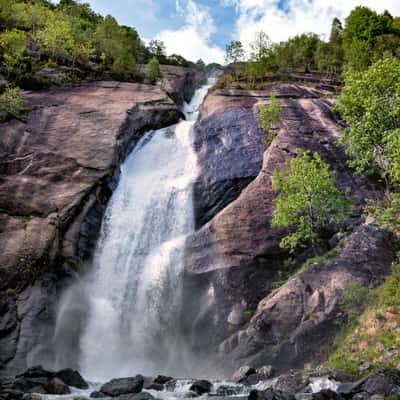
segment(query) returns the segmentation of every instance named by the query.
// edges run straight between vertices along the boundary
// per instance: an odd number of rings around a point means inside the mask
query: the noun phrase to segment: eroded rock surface
[[[218,346],[223,353],[229,354],[245,340],[246,332],[240,330],[247,318],[259,308],[258,304],[271,290],[272,283],[281,279],[281,275],[287,255],[278,245],[286,231],[270,227],[274,208],[274,195],[271,181],[274,170],[283,168],[286,162],[295,156],[297,148],[318,152],[336,173],[338,186],[343,190],[349,188],[355,204],[353,216],[343,228],[350,231],[360,223],[360,212],[363,200],[377,195],[367,182],[361,178],[353,176],[346,166],[344,151],[337,143],[340,133],[338,123],[331,109],[333,104],[332,93],[293,84],[272,86],[265,91],[218,90],[208,95],[203,106],[201,119],[197,125],[197,139],[196,146],[199,156],[201,172],[196,187],[194,202],[199,229],[187,241],[185,281],[185,323],[194,344],[199,349],[206,348],[213,336],[213,346]],[[282,100],[281,130],[267,150],[263,144],[265,134],[257,128],[256,122],[259,106],[268,102],[270,94],[274,93]],[[285,304],[282,309],[275,305],[286,318],[286,338],[280,337],[273,342],[276,346],[293,335],[297,327],[295,320],[296,310],[291,310],[292,304]],[[388,273],[390,265],[390,255],[386,253],[384,240],[380,240],[372,250],[380,252],[384,255],[376,275]],[[279,363],[278,357],[264,357],[262,352],[256,366]],[[244,308],[242,324],[232,325],[232,312]],[[253,347],[250,341],[246,341],[249,351],[260,352],[269,343],[267,339]],[[240,362],[238,352],[232,368],[248,363],[246,356]],[[285,353],[283,346],[279,355],[288,361],[287,368],[294,357]],[[342,289],[338,282],[333,281],[333,294]],[[319,324],[315,331],[321,335],[321,328]],[[296,359],[304,361],[304,352]],[[297,346],[289,348],[296,354]],[[268,335],[264,326],[260,331]],[[355,271],[349,271],[349,279]],[[237,335],[230,334],[238,329]],[[226,192],[230,198],[225,201]],[[276,330],[272,324],[271,333]],[[371,250],[367,255],[374,256]]]
[[[52,318],[56,289],[55,283],[64,270],[76,266],[88,255],[96,240],[103,212],[112,189],[112,178],[127,150],[146,130],[155,129],[176,123],[182,115],[175,103],[159,88],[146,85],[112,82],[95,82],[68,88],[59,88],[41,92],[27,93],[26,98],[30,111],[25,122],[14,120],[1,125],[0,156],[0,288],[2,292],[0,304],[0,363],[4,364],[15,357],[14,362],[10,364],[10,373],[23,369],[30,361],[32,349],[42,335],[41,326],[47,326]]]

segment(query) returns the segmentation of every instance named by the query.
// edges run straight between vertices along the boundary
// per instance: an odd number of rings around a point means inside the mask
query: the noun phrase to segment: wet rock
[[[171,377],[162,375],[158,375],[154,380],[153,382],[157,384],[165,384],[174,379]]]
[[[41,400],[42,398],[39,394],[33,393],[27,393],[29,394],[25,394],[22,398],[22,400]]]
[[[107,397],[107,395],[99,391],[94,391],[90,394],[90,398],[103,398]]]
[[[142,375],[138,375],[134,377],[114,379],[109,382],[105,384],[100,388],[100,392],[101,392],[109,396],[114,397],[126,394],[135,394],[141,392],[144,383],[144,379]]]
[[[54,375],[57,377],[62,380],[65,384],[81,389],[87,389],[90,387],[80,374],[79,372],[72,369],[64,369],[59,371]]]
[[[54,372],[53,372],[46,370],[41,366],[35,366],[28,369],[24,372],[20,374],[16,375],[16,378],[50,378],[54,377]]]
[[[257,368],[256,373],[257,374],[265,379],[268,379],[273,377],[274,373],[274,368],[271,366],[262,366],[264,367]]]
[[[164,390],[164,386],[163,384],[155,383],[154,382],[145,387],[145,389],[151,390],[162,391]]]
[[[1,124],[0,153],[0,290],[0,362],[8,366],[0,374],[14,375],[27,368],[27,360],[44,359],[51,351],[50,347],[51,328],[54,324],[55,285],[37,283],[47,274],[58,272],[57,281],[71,273],[71,264],[75,268],[90,257],[95,246],[106,204],[112,192],[111,177],[118,174],[118,168],[127,151],[138,141],[145,131],[159,128],[178,122],[183,115],[174,102],[159,88],[153,86],[115,82],[90,82],[66,88],[60,87],[42,91],[24,93],[25,99],[30,110],[25,121],[14,120]],[[76,365],[75,345],[71,345],[61,363],[67,365]],[[5,306],[3,300],[11,289],[15,295]],[[55,260],[65,259],[65,264],[55,266]],[[19,318],[15,319],[17,307]]]
[[[116,397],[116,399],[121,400],[154,400],[155,398],[150,393],[144,392],[140,392],[142,393],[132,394],[126,394]]]
[[[321,391],[312,395],[312,400],[342,400],[343,398],[337,393],[336,392],[329,389],[325,389]]]
[[[206,380],[197,380],[199,381],[195,381],[190,387],[189,390],[194,392],[199,395],[202,395],[211,391],[212,387],[212,383]]]
[[[88,398],[83,396],[76,396],[78,397],[74,397],[73,400],[88,400]]]
[[[280,375],[274,383],[272,387],[275,390],[293,394],[301,392],[308,386],[310,382],[308,378],[302,376],[300,372],[292,372],[292,373]]]
[[[400,395],[400,371],[393,370],[387,371],[375,371],[359,381],[352,383],[345,383],[340,385],[338,389],[338,393],[347,398],[360,393],[365,393],[370,396],[377,395],[387,396]]]
[[[248,397],[248,400],[295,400],[295,397],[291,394],[270,388],[264,391],[254,390],[253,389],[250,393]]]
[[[63,395],[70,394],[71,392],[68,386],[60,379],[56,377],[51,379],[48,383],[44,384],[43,386],[45,390],[48,394],[57,395]]]
[[[216,392],[217,395],[220,396],[226,397],[227,396],[234,396],[239,394],[242,392],[242,388],[237,386],[233,386],[223,385],[221,386],[219,386]]]
[[[0,393],[0,399],[3,400],[20,400],[24,397],[24,393],[20,391],[12,390],[1,390]]]
[[[249,376],[256,373],[256,369],[249,366],[242,366],[232,375],[231,380],[235,382],[240,382]]]

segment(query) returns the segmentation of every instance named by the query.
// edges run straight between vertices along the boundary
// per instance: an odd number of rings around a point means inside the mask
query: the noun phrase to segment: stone
[[[269,366],[264,366],[256,369],[256,374],[257,374],[265,379],[268,379],[273,377],[274,373],[274,369],[272,366],[268,365]]]
[[[302,391],[307,387],[310,382],[308,378],[302,376],[301,372],[290,372],[292,373],[285,374],[278,376],[276,381],[273,384],[272,389],[293,394],[298,393]]]
[[[108,397],[107,395],[99,391],[94,391],[90,394],[90,398],[103,398]]]
[[[264,391],[254,390],[253,389],[250,393],[248,397],[248,400],[295,400],[295,398],[293,394],[287,393],[270,388]]]
[[[328,389],[325,389],[321,391],[312,395],[312,399],[315,400],[341,400],[343,399],[339,394],[332,390]]]
[[[109,396],[114,397],[126,394],[135,394],[141,392],[144,383],[144,379],[142,375],[138,375],[134,377],[114,379],[110,381],[105,384],[100,388],[100,392],[101,392]]]
[[[153,382],[157,384],[165,384],[174,379],[171,377],[162,375],[158,375],[154,380]]]
[[[116,399],[121,400],[154,400],[154,395],[153,397],[150,393],[144,392],[140,392],[142,393],[132,394],[126,394],[116,397]]]
[[[60,379],[56,377],[54,378],[53,378],[47,383],[43,385],[44,388],[48,394],[57,395],[63,395],[70,394],[71,392],[68,386]]]
[[[359,371],[362,372],[369,370],[372,366],[371,363],[367,362],[362,363],[359,367]]]
[[[203,395],[203,394],[211,392],[212,386],[211,382],[210,382],[206,380],[197,380],[190,386],[189,390],[199,395]]]
[[[234,396],[238,395],[242,392],[242,388],[237,386],[222,385],[217,388],[216,393],[219,396],[225,397],[230,396]]]
[[[79,372],[71,369],[64,369],[59,371],[54,375],[60,379],[69,386],[75,387],[81,389],[88,389],[89,385],[87,383],[80,374]]]
[[[152,382],[154,383],[152,383],[145,387],[146,389],[151,390],[162,391],[164,390],[164,386],[163,384]]]
[[[241,367],[232,375],[231,380],[235,382],[240,382],[249,376],[256,373],[256,369],[246,365]]]

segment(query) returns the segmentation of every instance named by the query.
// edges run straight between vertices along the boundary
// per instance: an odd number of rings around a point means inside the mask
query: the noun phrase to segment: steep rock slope
[[[175,123],[183,116],[177,106],[161,89],[146,85],[112,82],[95,82],[68,88],[58,88],[43,92],[27,93],[26,97],[30,110],[26,121],[11,121],[1,126],[0,151],[0,366],[12,360],[8,365],[8,373],[21,370],[34,360],[34,347],[47,332],[48,327],[52,322],[56,291],[56,282],[64,273],[72,270],[88,257],[97,237],[103,212],[118,173],[117,168],[125,154],[145,130],[155,129]]]
[[[270,226],[274,207],[271,180],[274,169],[282,169],[285,162],[295,155],[297,148],[319,152],[337,174],[338,186],[342,189],[350,188],[356,207],[347,227],[350,230],[359,223],[360,209],[364,198],[372,197],[376,194],[363,179],[354,177],[346,167],[343,149],[336,144],[339,135],[338,124],[331,110],[331,93],[293,84],[280,84],[263,91],[217,90],[208,96],[203,106],[201,119],[197,125],[197,148],[201,171],[196,187],[194,203],[197,214],[198,231],[188,239],[186,255],[185,297],[186,317],[184,323],[189,335],[193,338],[193,345],[200,351],[205,350],[213,336],[212,347],[219,346],[221,350],[229,353],[237,343],[238,336],[233,336],[231,344],[224,341],[244,324],[244,316],[254,313],[260,301],[269,293],[274,282],[279,280],[288,256],[278,245],[285,232]],[[264,134],[255,126],[259,105],[267,102],[272,91],[282,100],[282,126],[279,133],[267,150],[263,145]],[[378,272],[388,272],[390,255],[388,254]],[[385,241],[380,240],[376,246],[376,251],[381,251]],[[233,364],[240,365],[239,351]],[[264,347],[258,342],[258,352]],[[288,337],[294,332],[287,331]]]

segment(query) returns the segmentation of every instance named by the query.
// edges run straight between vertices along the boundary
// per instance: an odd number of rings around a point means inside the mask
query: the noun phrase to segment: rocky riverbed
[[[229,380],[177,379],[169,376],[159,375],[155,377],[149,377],[137,375],[131,377],[117,378],[104,383],[86,382],[79,372],[71,369],[66,369],[55,372],[45,370],[40,365],[29,369],[13,378],[3,379],[0,383],[0,400],[29,400],[50,399],[81,400],[93,398],[103,398],[123,400],[177,400],[189,398],[196,398],[265,400],[337,400],[345,399],[364,400],[372,399],[377,400],[400,395],[400,371],[391,371],[379,370],[355,382],[347,381],[345,375],[337,371],[316,371],[307,373],[296,371],[292,371],[286,374],[275,376],[272,367],[267,366],[257,369],[246,366],[241,367]]]

